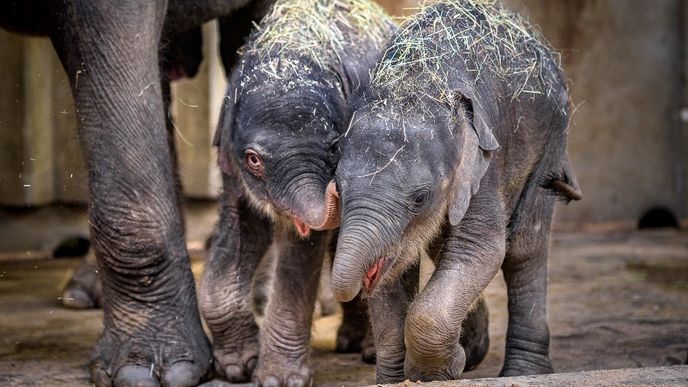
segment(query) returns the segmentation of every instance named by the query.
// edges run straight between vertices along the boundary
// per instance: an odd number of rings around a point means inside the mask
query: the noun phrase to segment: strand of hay
[[[382,8],[370,0],[278,0],[257,27],[242,51],[257,55],[261,63],[257,69],[275,79],[302,78],[313,70],[297,58],[305,58],[323,70],[329,65],[340,63],[344,55],[363,55],[372,48],[381,50],[395,27],[390,18]]]
[[[448,81],[447,64],[463,59],[465,69],[474,75],[475,83],[480,82],[482,77],[496,77],[506,81],[513,92],[512,100],[524,95],[549,94],[557,83],[556,71],[552,71],[552,64],[559,70],[559,57],[537,30],[530,26],[526,20],[498,6],[495,0],[445,0],[423,2],[418,8],[419,13],[406,19],[372,75],[372,86],[390,91],[394,99],[412,99],[417,101],[425,97],[451,105],[453,101]],[[423,74],[422,84],[415,80],[419,79],[418,74]]]

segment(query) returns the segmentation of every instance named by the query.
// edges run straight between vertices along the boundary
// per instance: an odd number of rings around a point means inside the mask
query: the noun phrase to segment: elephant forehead
[[[409,139],[404,141],[403,135],[394,141],[384,136],[380,139],[373,136],[366,141],[358,143],[348,142],[342,145],[342,151],[337,172],[339,178],[359,183],[372,182],[390,185],[390,189],[396,186],[405,189],[429,184],[436,185],[442,179],[450,174],[452,162],[455,152],[451,142],[429,141],[423,141],[416,139]]]
[[[391,103],[387,97],[371,101],[363,108],[358,110],[353,114],[347,132],[353,142],[365,142],[371,139],[375,141],[386,141],[398,143],[427,142],[451,135],[449,113],[447,109],[439,104],[429,103],[421,106],[417,101],[411,99],[406,103],[400,105]]]
[[[336,132],[337,113],[321,99],[312,98],[308,96],[284,96],[280,99],[257,101],[253,98],[248,98],[239,110],[236,123],[236,129],[240,137],[247,136],[251,137],[298,136],[305,136],[315,134],[325,135]]]
[[[368,181],[382,181],[403,186],[416,185],[434,180],[436,176],[441,176],[444,169],[441,164],[434,163],[416,153],[411,145],[407,143],[398,144],[386,143],[380,148],[371,142],[367,147],[355,149],[348,149],[342,154],[337,171],[338,177],[351,181],[363,180]]]

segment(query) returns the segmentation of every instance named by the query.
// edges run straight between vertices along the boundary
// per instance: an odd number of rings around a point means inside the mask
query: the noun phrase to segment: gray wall
[[[569,151],[584,193],[584,201],[558,209],[558,221],[576,225],[588,222],[610,222],[620,225],[633,225],[642,214],[653,206],[665,206],[682,218],[688,218],[688,133],[679,116],[684,100],[684,6],[682,0],[665,0],[650,2],[639,0],[503,0],[508,6],[528,16],[532,23],[538,25],[554,47],[562,51],[563,65],[568,78],[575,110],[570,128]]]
[[[12,206],[43,205],[54,203],[85,203],[87,197],[86,172],[78,138],[75,112],[68,80],[48,38],[25,37],[0,29],[0,205]],[[215,152],[211,145],[226,82],[218,57],[217,40],[214,22],[204,25],[204,61],[195,79],[173,83],[172,113],[175,118],[177,148],[180,161],[180,172],[186,197],[215,198],[219,191],[220,181]]]
[[[683,55],[687,48],[686,7],[681,0],[646,1],[642,0],[502,0],[507,6],[526,15],[562,53],[563,66],[568,77],[575,109],[570,129],[569,149],[584,195],[584,201],[558,207],[557,221],[560,226],[577,227],[592,224],[632,228],[644,212],[655,206],[665,206],[684,219],[688,218],[688,129],[680,119],[681,107],[688,105],[683,79],[688,67]],[[74,112],[66,79],[47,39],[20,37],[0,30],[0,204],[22,205],[85,200],[85,177],[75,129]],[[214,153],[210,145],[225,82],[216,57],[216,39],[212,26],[205,26],[205,60],[201,73],[194,80],[179,82],[174,86],[173,111],[176,118],[178,148],[185,195],[195,197],[215,197],[219,188]],[[395,14],[410,13],[415,0],[378,0]]]
[[[64,202],[82,201],[86,191],[86,175],[76,133],[76,123],[69,83],[48,39],[22,37],[0,29],[0,108],[0,204],[17,206],[50,204],[57,201]]]

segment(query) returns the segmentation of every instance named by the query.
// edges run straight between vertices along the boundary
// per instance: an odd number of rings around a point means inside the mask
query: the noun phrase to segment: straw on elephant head
[[[256,54],[266,64],[261,70],[274,77],[284,77],[301,73],[308,73],[308,68],[297,58],[305,58],[324,69],[329,65],[340,62],[339,56],[345,52],[349,55],[363,54],[356,51],[357,43],[364,40],[372,42],[381,49],[386,42],[386,38],[394,27],[385,11],[371,0],[278,0],[261,22],[251,39],[249,45],[243,50]],[[280,57],[279,63],[271,62],[274,57]],[[370,48],[369,43],[360,46]]]
[[[539,32],[519,16],[495,4],[495,0],[444,0],[439,2],[429,1],[420,5],[418,14],[409,17],[403,22],[397,35],[386,51],[384,57],[374,72],[372,82],[373,86],[384,88],[401,100],[421,94],[451,104],[451,93],[447,78],[446,60],[463,60],[466,70],[474,74],[475,82],[479,82],[482,76],[496,77],[509,81],[513,99],[525,94],[547,94],[552,90],[552,86],[556,81],[545,67],[553,64],[559,68],[559,58]],[[415,74],[423,74],[422,84],[411,80],[420,78]],[[553,57],[553,61],[545,59]]]

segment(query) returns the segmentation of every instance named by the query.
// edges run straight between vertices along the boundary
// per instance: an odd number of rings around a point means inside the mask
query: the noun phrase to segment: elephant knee
[[[180,239],[181,246],[170,246],[173,239],[172,220],[175,215],[174,207],[162,205],[160,199],[152,198],[148,200],[135,193],[111,191],[106,194],[95,196],[90,213],[90,222],[96,249],[105,265],[130,274],[142,275],[155,274],[160,264],[170,253],[183,251],[183,240]],[[179,229],[177,234],[181,237],[181,227],[178,223]]]
[[[419,363],[426,364],[435,364],[440,365],[447,362],[459,344],[458,336],[459,332],[458,325],[451,321],[441,313],[429,306],[423,306],[413,305],[410,309],[407,315],[405,330],[405,338],[407,354]]]

